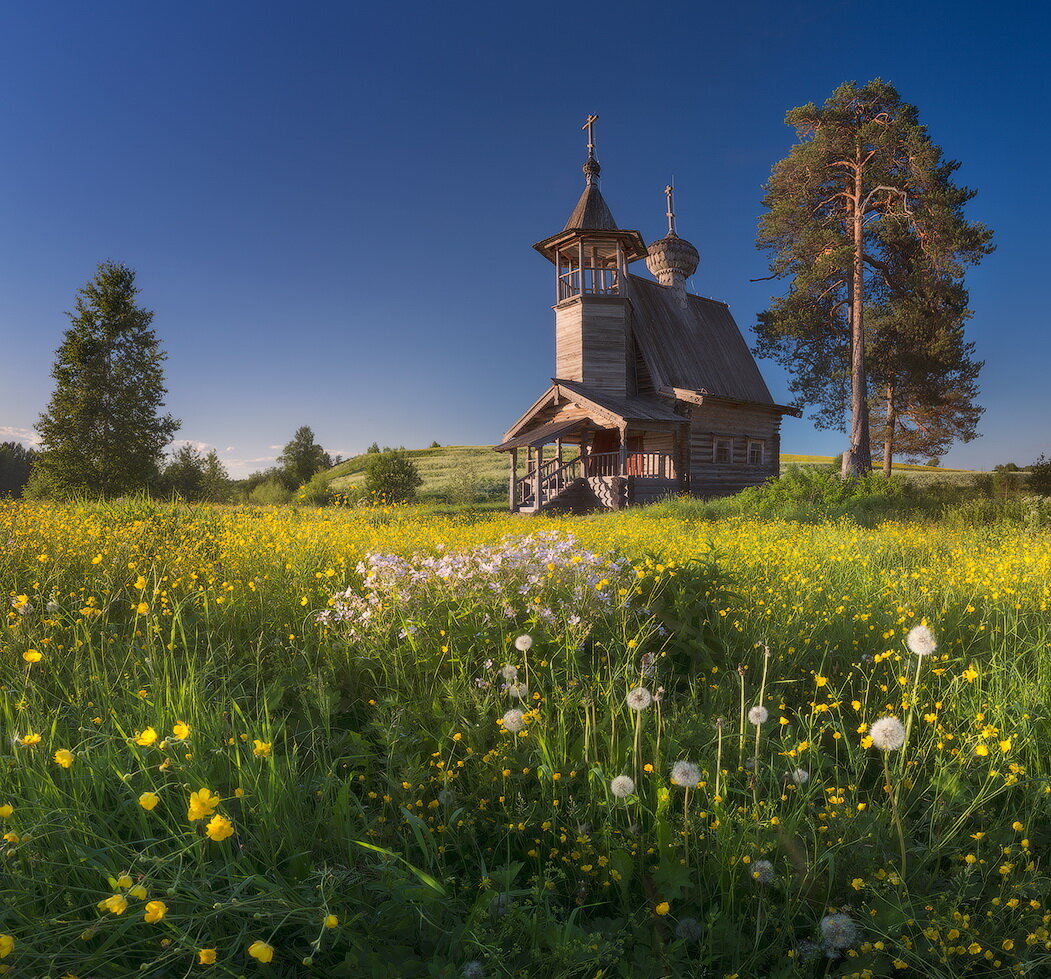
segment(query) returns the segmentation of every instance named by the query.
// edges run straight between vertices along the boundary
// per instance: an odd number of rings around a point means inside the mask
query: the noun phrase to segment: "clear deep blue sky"
[[[709,3],[291,3],[251,2],[99,3],[7,4],[0,34],[5,139],[0,159],[0,438],[27,438],[51,394],[50,366],[76,292],[107,257],[132,265],[166,351],[170,409],[184,422],[178,437],[217,447],[234,476],[265,466],[299,425],[309,424],[329,451],[351,454],[369,444],[492,443],[543,390],[553,370],[552,274],[531,244],[561,229],[582,187],[583,117],[594,111],[604,194],[619,224],[653,239],[664,233],[663,186],[675,176],[679,229],[702,253],[690,290],[727,301],[746,335],[774,288],[753,241],[764,179],[793,142],[783,116],[792,106],[825,99],[838,82],[879,76],[896,84],[949,157],[963,161],[958,178],[979,191],[967,214],[993,227],[999,249],[968,277],[974,316],[968,329],[984,368],[982,438],[950,453],[946,465],[981,466],[1051,452],[1051,341],[1047,308],[1050,139],[1046,43],[1051,16],[1042,4],[801,2]],[[785,452],[838,453],[845,438],[788,418],[782,431]],[[776,398],[789,398],[783,373],[760,364]]]

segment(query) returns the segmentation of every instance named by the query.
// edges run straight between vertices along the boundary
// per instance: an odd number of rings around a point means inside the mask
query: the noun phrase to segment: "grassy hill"
[[[509,461],[505,454],[494,452],[491,446],[442,446],[444,447],[407,450],[406,454],[417,466],[424,481],[419,493],[425,497],[441,494],[456,475],[466,472],[486,491],[506,491]],[[332,489],[339,492],[363,480],[365,466],[369,458],[369,454],[361,454],[344,461],[330,471]]]
[[[419,493],[425,498],[444,495],[446,489],[456,476],[467,472],[487,496],[506,493],[509,460],[506,454],[494,452],[490,446],[442,446],[442,447],[407,450],[406,454],[417,466],[424,481]],[[901,463],[896,463],[893,471],[913,475],[918,482],[936,480],[968,483],[974,472],[970,471]],[[361,454],[344,461],[330,471],[331,485],[337,492],[363,481],[368,454]],[[835,456],[784,454],[780,457],[782,468],[792,465],[832,465]]]

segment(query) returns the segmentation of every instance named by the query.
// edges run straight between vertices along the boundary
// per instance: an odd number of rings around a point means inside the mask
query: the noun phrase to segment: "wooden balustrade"
[[[564,462],[554,459],[543,461],[538,472],[535,463],[516,483],[513,503],[516,508],[539,509],[559,494],[573,480],[580,477],[613,477],[626,476],[671,479],[676,477],[674,458],[670,453],[656,452],[628,452],[623,460],[619,451],[590,454]]]

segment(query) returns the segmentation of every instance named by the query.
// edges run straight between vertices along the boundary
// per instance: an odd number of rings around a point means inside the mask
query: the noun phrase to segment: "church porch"
[[[568,423],[543,425],[507,441],[495,448],[510,454],[509,505],[511,512],[525,513],[612,510],[653,501],[686,490],[686,470],[684,455],[684,426],[668,424],[646,428],[626,422],[614,427],[604,426],[589,417]]]

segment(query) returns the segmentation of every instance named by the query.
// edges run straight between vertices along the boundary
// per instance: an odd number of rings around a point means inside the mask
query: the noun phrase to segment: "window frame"
[[[713,435],[712,439],[713,451],[712,458],[713,464],[720,465],[733,465],[733,455],[734,441],[732,436],[720,435]],[[726,459],[720,458],[720,446],[726,447]]]
[[[762,466],[766,464],[766,439],[761,439],[749,438],[747,445],[747,461],[750,466]],[[759,461],[753,462],[752,457],[753,448],[758,448],[759,452]]]

